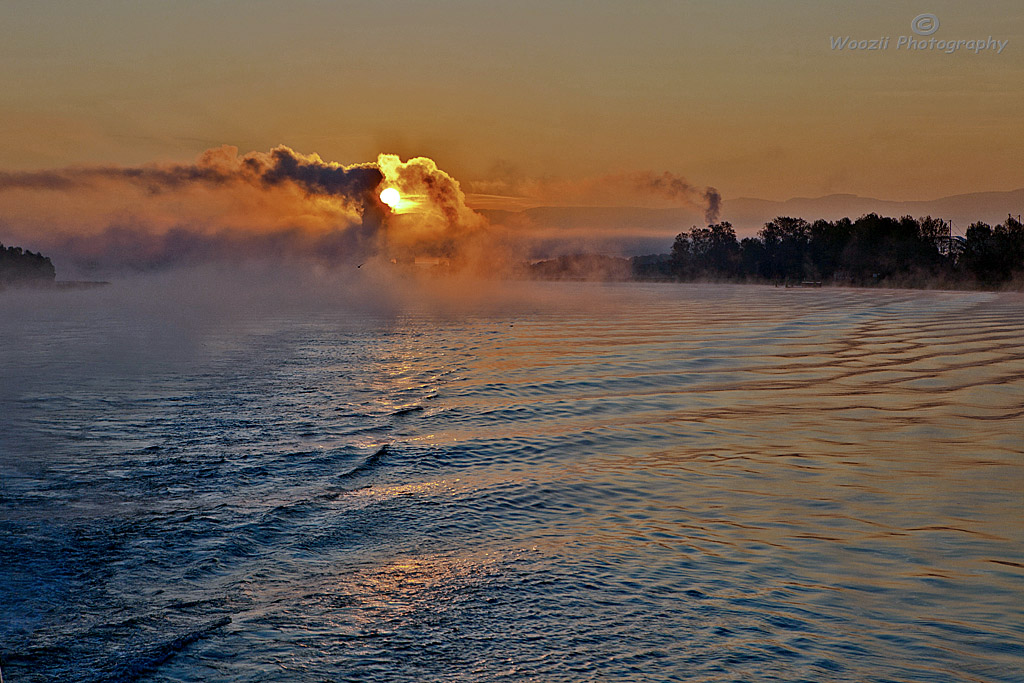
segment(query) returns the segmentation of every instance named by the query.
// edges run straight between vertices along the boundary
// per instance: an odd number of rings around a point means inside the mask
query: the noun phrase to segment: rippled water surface
[[[1024,666],[1024,297],[1015,294],[686,286],[549,284],[543,302],[480,311],[257,311],[188,327],[188,311],[146,314],[103,291],[47,295],[9,294],[0,306],[0,663],[6,683],[26,681],[1022,681]]]

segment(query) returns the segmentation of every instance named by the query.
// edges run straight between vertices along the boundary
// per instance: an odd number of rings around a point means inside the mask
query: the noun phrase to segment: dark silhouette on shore
[[[0,286],[20,284],[37,285],[51,285],[55,282],[56,272],[51,260],[40,253],[36,253],[17,247],[6,247],[0,242]]]
[[[980,222],[970,225],[964,237],[953,236],[947,223],[932,217],[917,219],[908,216],[898,219],[870,213],[852,222],[848,217],[835,221],[818,220],[810,223],[801,218],[779,217],[766,224],[757,236],[738,240],[730,223],[722,222],[678,234],[670,254],[635,257],[631,261],[633,278],[645,280],[707,280],[785,284],[833,284],[857,286],[920,287],[973,287],[996,288],[1024,282],[1024,225],[1012,216],[995,227]]]

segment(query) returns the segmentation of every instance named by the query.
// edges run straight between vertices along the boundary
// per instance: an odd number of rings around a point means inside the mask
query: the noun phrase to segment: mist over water
[[[1024,350],[1024,297],[1017,294],[621,284],[497,283],[412,279],[354,269],[315,274],[172,272],[80,292],[4,292],[0,304],[0,661],[6,681],[634,680],[1016,681],[1024,667]]]

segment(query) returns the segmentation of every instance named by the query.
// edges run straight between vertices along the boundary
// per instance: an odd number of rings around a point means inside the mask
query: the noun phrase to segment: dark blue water
[[[6,683],[29,681],[1022,681],[1024,669],[1024,296],[1010,294],[778,289],[755,287],[550,284],[507,306],[355,306],[331,301],[301,306],[234,297],[226,308],[204,303],[197,292],[135,293],[127,284],[90,292],[4,293],[0,300],[0,660]]]

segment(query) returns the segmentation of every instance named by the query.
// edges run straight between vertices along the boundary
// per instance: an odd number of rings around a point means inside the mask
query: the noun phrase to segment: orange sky
[[[77,165],[191,161],[205,149],[227,144],[246,150],[268,150],[279,144],[346,164],[374,160],[379,152],[429,156],[470,190],[482,188],[492,194],[522,194],[531,188],[592,187],[597,179],[625,174],[670,172],[700,187],[715,186],[726,199],[747,196],[775,199],[846,192],[891,199],[928,199],[957,193],[1024,188],[1024,6],[1020,2],[762,1],[535,2],[436,2],[200,2],[6,3],[0,11],[0,170],[30,170]],[[939,18],[935,40],[1008,40],[1001,54],[897,48],[900,36],[915,37],[910,21],[925,11]],[[831,37],[890,38],[888,50],[850,52],[830,48]],[[612,204],[638,201],[613,189],[603,200]]]

